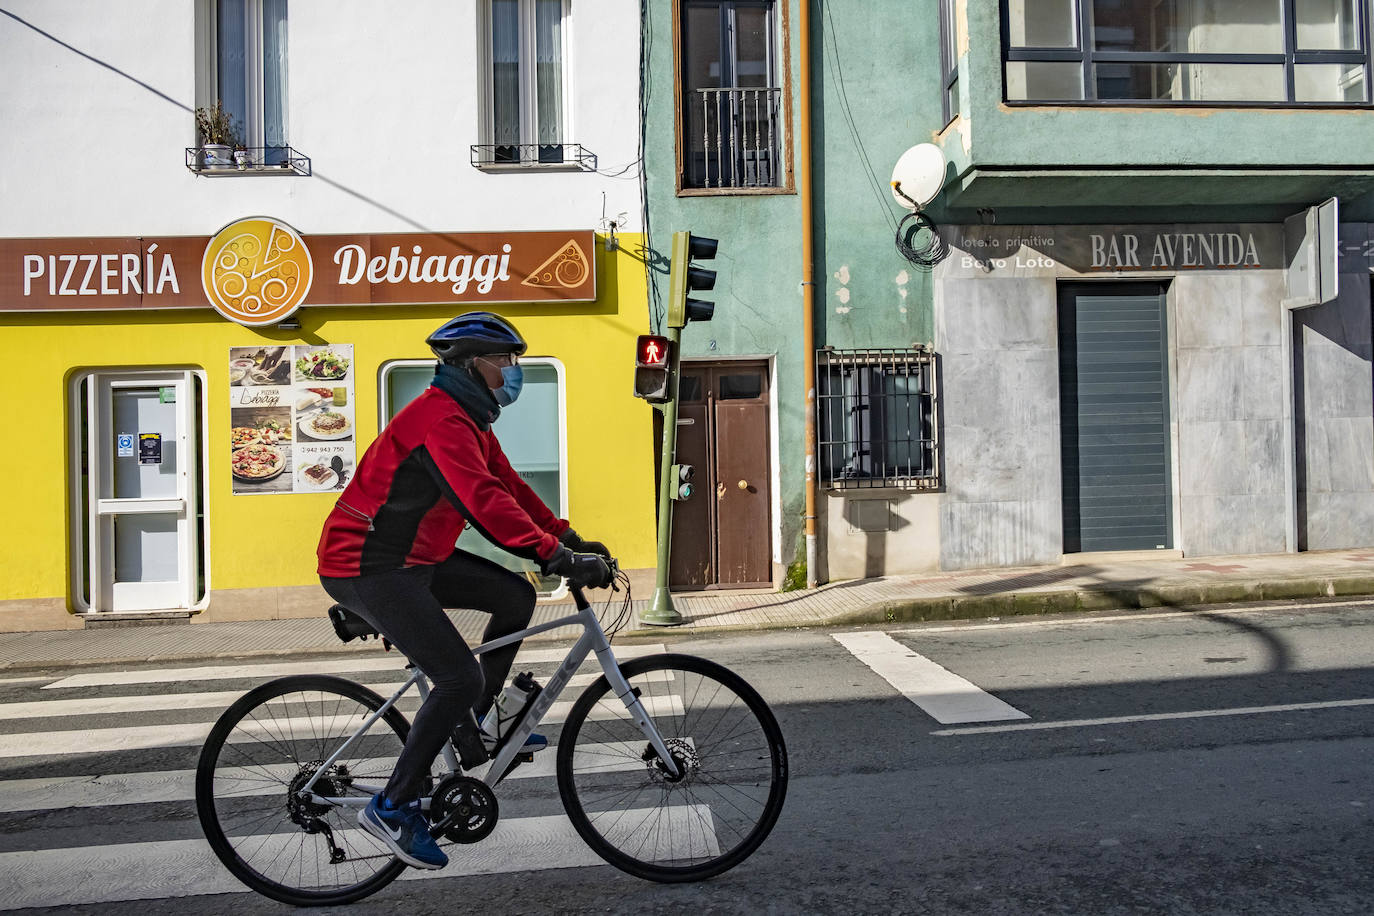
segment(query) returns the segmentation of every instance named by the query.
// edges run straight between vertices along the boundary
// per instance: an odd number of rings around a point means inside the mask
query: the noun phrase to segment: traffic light
[[[642,335],[637,338],[634,395],[652,402],[663,402],[669,400],[669,382],[671,362],[671,341],[666,336],[652,335]]]
[[[669,327],[682,328],[689,321],[710,321],[716,303],[688,297],[690,292],[699,290],[704,291],[713,289],[717,272],[692,265],[691,261],[714,259],[719,242],[715,239],[692,235],[689,231],[674,232],[671,259],[670,284],[670,298],[667,323]]]
[[[694,488],[691,482],[694,477],[695,470],[693,466],[687,465],[673,464],[670,473],[671,480],[676,483],[676,489],[670,493],[671,498],[678,500],[685,500],[690,498],[694,492]]]

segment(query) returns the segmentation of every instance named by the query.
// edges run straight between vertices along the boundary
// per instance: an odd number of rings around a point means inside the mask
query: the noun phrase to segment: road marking
[[[266,678],[297,674],[356,672],[387,670],[404,671],[404,658],[396,652],[385,658],[358,658],[224,666],[215,666],[88,673],[71,676],[46,685],[43,689],[58,689],[158,683],[176,683],[201,680]],[[517,657],[515,666],[558,663],[566,657],[569,649],[550,648],[523,650]],[[616,647],[616,657],[623,660],[666,651],[663,644]]]
[[[832,633],[835,640],[924,711],[942,724],[1000,721],[1030,718],[1026,714],[980,689],[976,685],[922,656],[883,632]]]
[[[1314,608],[1374,605],[1374,599],[1334,602],[1330,601],[1234,608],[1211,608],[1205,611],[1174,611],[1147,613],[1132,613],[1090,617],[1073,617],[950,625],[920,626],[887,631],[894,633],[927,634],[936,633],[953,633],[973,631],[1046,627],[1072,626],[1129,621],[1146,621],[1176,618],[1204,619],[1209,616],[1224,615],[1263,614]]]
[[[91,754],[203,745],[214,724],[205,722],[7,734],[0,737],[0,759],[70,754]],[[318,718],[292,717],[239,723],[238,729],[244,741],[286,733],[295,728],[301,729],[302,734],[311,734],[311,728],[318,725]],[[682,716],[683,706],[680,696],[648,697],[641,701],[651,716]],[[542,725],[558,724],[564,721],[574,702],[562,700],[553,703],[541,721]],[[589,720],[624,718],[624,708],[610,709],[599,704],[589,712]]]
[[[203,838],[0,853],[0,885],[9,889],[0,898],[0,911],[39,906],[65,906],[249,891],[223,868]],[[491,836],[479,844],[460,847],[447,868],[436,871],[409,869],[401,875],[404,881],[599,865],[605,863],[588,848],[563,814],[500,820]],[[686,806],[671,813],[668,827],[658,833],[679,845],[686,822],[712,827],[710,811],[703,806]],[[625,823],[647,823],[653,811],[625,811]],[[283,834],[272,841],[298,848],[303,834]],[[706,835],[704,853],[714,852],[714,835]],[[269,861],[275,850],[266,849],[261,858]],[[344,840],[362,831],[341,831]]]
[[[194,801],[195,795],[195,770],[149,772],[35,778],[0,781],[0,813],[10,813],[139,804],[159,804]],[[579,745],[579,772],[620,772],[640,770],[646,766],[642,758],[644,741]],[[556,744],[551,743],[545,750],[536,753],[533,762],[516,766],[507,779],[551,778],[555,776]],[[258,789],[234,789],[235,796],[268,795],[285,791],[285,783],[300,770],[295,764],[274,764],[256,767],[250,772],[255,776],[275,776],[284,779],[282,787],[265,783]],[[349,759],[350,770],[361,773],[390,772],[396,758],[375,758],[362,761]],[[485,779],[485,771],[479,769],[468,774]],[[221,772],[219,778],[230,780],[234,777]],[[592,768],[590,760],[605,760]]]
[[[994,726],[987,726],[937,730],[930,733],[937,736],[952,736],[1038,730],[1092,727],[1143,722],[1196,719],[1200,718],[1234,716],[1358,707],[1374,705],[1374,698],[1350,700],[1313,702],[1269,706],[1163,713],[1089,719],[1053,721]]]
[[[28,701],[0,704],[0,721],[32,718],[104,715],[184,709],[225,709],[248,691],[239,690],[172,694],[127,695],[54,700]],[[572,676],[565,690],[587,686],[601,676],[600,669]],[[405,682],[399,680],[385,683],[363,685],[386,700]],[[643,676],[649,681],[663,683],[671,680],[671,671],[650,671]],[[418,693],[412,689],[397,703],[403,710],[416,705]]]

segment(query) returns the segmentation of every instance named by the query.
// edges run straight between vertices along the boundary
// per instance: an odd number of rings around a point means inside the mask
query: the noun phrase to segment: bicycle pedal
[[[527,752],[523,752],[516,755],[515,759],[522,763],[532,763],[534,760],[534,752],[531,751]]]

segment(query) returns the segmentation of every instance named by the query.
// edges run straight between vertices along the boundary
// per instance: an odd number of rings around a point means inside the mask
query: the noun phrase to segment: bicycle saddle
[[[385,649],[390,650],[391,644],[374,627],[361,617],[341,604],[335,604],[329,608],[328,615],[336,634],[342,642],[347,643],[356,638],[365,640],[369,638],[378,638],[382,640]]]

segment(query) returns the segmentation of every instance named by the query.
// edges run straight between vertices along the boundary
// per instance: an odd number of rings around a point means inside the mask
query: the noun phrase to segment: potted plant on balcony
[[[201,138],[201,165],[206,168],[227,168],[234,166],[233,149],[240,146],[236,129],[230,114],[223,109],[221,101],[217,100],[212,107],[198,107],[195,112],[197,128]]]

